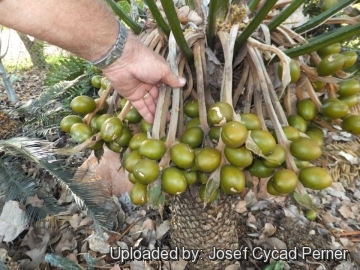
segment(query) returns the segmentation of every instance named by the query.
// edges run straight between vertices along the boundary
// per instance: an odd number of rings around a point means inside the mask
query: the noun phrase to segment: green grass
[[[22,57],[17,61],[15,61],[3,60],[3,62],[4,66],[7,71],[7,72],[12,73],[16,71],[28,71],[32,69],[33,65],[30,58]],[[56,54],[52,55],[45,55],[45,60],[49,67],[50,66],[61,63],[60,62],[60,60],[66,59],[70,56],[69,55],[63,54]]]
[[[12,73],[16,71],[25,71],[29,70],[33,68],[33,65],[30,59],[25,58],[21,58],[17,61],[9,61],[3,60],[3,64],[5,68],[8,73]]]

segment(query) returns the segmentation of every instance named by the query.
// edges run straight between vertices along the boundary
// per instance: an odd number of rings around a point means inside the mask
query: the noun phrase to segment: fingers
[[[176,76],[171,70],[169,66],[166,66],[166,70],[161,80],[164,83],[173,88],[178,88],[184,86],[186,82],[186,79],[181,77]]]
[[[133,102],[132,103],[132,104],[138,111],[141,115],[148,123],[152,124],[154,120],[154,113],[152,113],[147,105],[146,105],[144,100],[137,100]],[[149,98],[150,100],[150,97]],[[155,104],[154,105],[155,107]]]
[[[158,95],[158,91],[157,87],[153,86],[150,90],[151,91],[146,91],[146,87],[142,92],[145,94],[140,98],[138,98],[132,101],[132,104],[138,111],[147,122],[152,123],[153,123],[155,113],[156,109],[156,104]]]

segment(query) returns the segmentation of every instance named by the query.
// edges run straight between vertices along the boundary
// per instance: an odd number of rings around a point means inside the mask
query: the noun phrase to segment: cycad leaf
[[[31,205],[27,205],[26,208],[26,212],[31,224],[33,224],[37,222],[38,221],[42,220],[48,215],[57,215],[62,212],[66,210],[64,207],[60,206],[57,204],[57,200],[53,197],[42,197],[40,194],[39,198],[43,200],[43,204],[42,207],[35,207]]]
[[[114,216],[110,211],[106,210],[106,204],[111,201],[111,197],[106,192],[105,188],[101,186],[99,179],[94,177],[85,170],[78,169],[75,174],[76,168],[70,168],[63,166],[64,162],[60,160],[53,161],[44,159],[40,161],[40,165],[48,172],[52,175],[63,185],[69,189],[72,194],[75,201],[81,209],[87,210],[88,216],[92,218],[95,231],[100,235],[102,235],[101,226],[111,230],[113,226]]]
[[[101,227],[112,229],[115,217],[112,211],[106,210],[106,205],[113,200],[107,192],[106,187],[101,186],[99,179],[92,176],[93,175],[85,170],[76,170],[77,168],[64,167],[65,161],[63,160],[55,160],[53,153],[45,149],[45,146],[50,144],[43,141],[26,138],[15,138],[4,141],[0,141],[0,149],[4,151],[8,154],[19,155],[31,161],[38,163],[44,170],[52,175],[59,183],[68,188],[72,194],[75,201],[81,209],[87,210],[87,215],[93,219],[93,225],[95,230],[99,235],[103,235]]]
[[[58,255],[52,254],[46,254],[45,257],[45,261],[55,267],[59,267],[60,269],[71,270],[82,270],[82,268],[77,264],[73,261],[69,259]]]
[[[44,149],[50,145],[49,141],[39,140],[32,138],[21,137],[12,138],[7,140],[0,140],[0,150],[4,151],[8,155],[16,156],[20,156],[34,162],[39,163],[40,158],[49,157],[52,153]]]
[[[89,90],[90,86],[89,85],[89,78],[86,74],[71,81],[62,81],[55,84],[48,88],[36,99],[32,102],[21,107],[16,110],[20,115],[32,115],[41,110],[48,105],[58,99],[63,99],[73,95],[77,93],[78,95],[85,92]]]
[[[52,86],[62,81],[69,81],[73,80],[79,76],[83,74],[89,65],[85,60],[75,57],[71,56],[70,58],[62,60],[60,60],[60,64],[54,65],[50,68],[49,72],[46,77],[43,83],[47,86]]]
[[[16,200],[21,202],[21,204],[25,202],[28,196],[33,196],[36,194],[38,187],[38,181],[30,177],[26,176],[25,172],[19,164],[11,165],[5,164],[3,159],[0,159],[0,196],[6,196],[6,201],[12,200]]]

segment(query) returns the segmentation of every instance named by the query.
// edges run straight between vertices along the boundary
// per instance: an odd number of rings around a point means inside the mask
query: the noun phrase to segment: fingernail
[[[186,81],[186,79],[182,77],[179,77],[179,81],[182,86],[185,85]]]

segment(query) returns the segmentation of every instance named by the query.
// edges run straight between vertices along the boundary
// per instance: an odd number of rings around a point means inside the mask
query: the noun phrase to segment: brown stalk
[[[92,113],[90,113],[84,117],[83,122],[88,125],[89,125],[92,119],[96,114],[99,110],[102,110],[99,108],[103,108],[108,97],[110,93],[113,89],[113,88],[110,83],[108,86],[102,93],[96,108]]]
[[[165,107],[165,105],[166,95],[168,91],[166,85],[162,85],[160,88],[159,93],[157,104],[157,106],[155,114],[152,132],[152,137],[155,139],[160,139],[161,130],[165,129],[164,128],[164,120],[166,123],[167,111],[167,107]]]
[[[108,98],[108,100],[107,100],[109,104],[109,107],[107,111],[108,114],[113,115],[113,114],[118,108],[117,103],[118,105],[118,101],[120,98],[119,92],[115,91],[114,92],[110,99],[110,103]]]
[[[284,40],[287,40],[290,45],[290,46],[297,45],[297,44],[291,36],[286,32],[285,32],[283,28],[279,27],[275,30],[279,33],[286,39]]]
[[[183,99],[184,93],[182,89],[180,96],[180,104],[179,108],[180,108],[178,124],[177,129],[177,135],[180,136],[184,131],[184,97]],[[179,76],[182,77],[183,77],[186,60],[186,58],[182,58],[182,59],[179,64]]]
[[[279,33],[277,33],[277,29],[275,32],[274,30],[271,34],[271,38],[278,46],[282,46],[287,47],[286,44]]]
[[[160,41],[162,37],[160,37],[162,36],[158,33],[152,40],[149,45],[148,47],[152,50],[154,50],[157,45]]]
[[[291,79],[290,72],[290,63],[291,59],[286,55],[278,48],[277,47],[261,43],[256,40],[252,38],[248,38],[248,43],[252,45],[252,46],[264,51],[269,51],[275,53],[278,57],[280,61],[283,68],[282,76],[281,81],[282,79],[282,87],[280,90],[280,98],[281,98],[285,90],[286,86],[290,83]],[[267,80],[267,81],[270,87],[273,88],[270,79]]]
[[[243,109],[243,113],[250,113],[251,109],[251,105],[254,93],[254,79],[252,74],[250,72],[248,75],[247,86],[245,92],[245,101]],[[246,60],[246,64],[249,68],[250,71],[250,66],[248,62],[248,60]]]
[[[327,84],[326,87],[329,97],[330,98],[335,98],[337,97],[336,93],[336,89],[334,85],[332,84]]]
[[[304,91],[302,87],[303,83],[303,80],[301,80],[297,82],[296,85],[296,90],[297,98],[298,100],[302,100],[302,99],[306,98]]]
[[[266,71],[265,65],[264,67],[263,65],[263,69],[266,82],[267,82],[268,92],[270,94],[270,98],[272,102],[273,106],[282,125],[288,125],[287,117],[286,116],[280,102],[279,98],[276,93],[274,89],[270,79]]]
[[[122,121],[123,121],[127,114],[130,110],[132,106],[131,102],[129,101],[128,100],[125,104],[124,108],[122,110],[118,116],[118,118]]]
[[[101,139],[101,134],[99,131],[98,133],[94,135],[84,142],[72,148],[68,149],[54,149],[54,152],[61,155],[68,155],[70,156],[80,152],[91,146],[95,143]]]
[[[211,106],[214,102],[214,100],[211,94],[211,92],[209,86],[209,82],[207,69],[207,65],[205,53],[205,40],[203,39],[201,40],[200,41],[200,49],[202,64],[202,68],[204,72],[204,79],[205,97],[205,101],[207,108]]]
[[[137,38],[142,44],[148,34],[148,32],[144,31],[142,32],[138,35],[137,34]]]
[[[202,61],[199,42],[196,42],[193,48],[194,58],[194,62],[196,71],[197,81],[197,89],[199,108],[199,113],[200,125],[204,132],[205,132],[206,134],[209,129],[209,127],[207,121],[207,115],[205,99],[204,85],[202,65]]]
[[[241,77],[237,87],[235,91],[234,90],[233,101],[233,107],[236,107],[236,105],[238,101],[241,94],[243,94],[244,90],[244,87],[248,79],[252,78],[251,74],[249,74],[249,69],[250,71],[249,65],[247,60],[244,60],[243,63],[244,63]],[[248,82],[247,88],[249,88],[249,84]],[[250,102],[252,97],[252,95],[250,98]],[[249,101],[248,98],[247,96],[247,101]],[[246,92],[249,93],[249,91]],[[245,105],[247,105],[246,102]]]
[[[189,65],[186,61],[185,68],[187,75],[187,89],[184,91],[183,98],[185,100],[190,96],[192,91],[193,91],[193,78],[191,70]]]
[[[339,18],[337,17],[333,17],[335,18],[330,18],[325,21],[324,23],[329,24],[346,24],[350,25],[358,23],[360,21],[359,17],[343,17]]]
[[[319,112],[320,110],[322,105],[308,77],[305,77],[304,84],[305,87],[309,95],[311,100],[313,101],[316,106]]]
[[[253,65],[256,70],[256,74],[258,75],[259,80],[266,107],[268,113],[274,128],[278,141],[287,151],[286,160],[286,164],[289,169],[295,172],[298,172],[298,169],[295,164],[293,158],[290,153],[289,148],[289,143],[283,131],[272,103],[272,99],[270,97],[268,86],[266,78],[267,72],[262,59],[260,52],[250,46],[248,46],[249,55]],[[304,194],[305,190],[301,184],[298,184],[297,190],[300,194]]]
[[[284,104],[287,115],[290,115],[295,114],[293,103],[293,101],[292,96],[296,94],[293,93],[297,91],[296,90],[292,85],[288,85],[287,90],[285,92],[284,100]]]
[[[293,39],[297,41],[301,44],[307,43],[307,40],[304,38],[299,34],[293,31],[292,29],[288,28],[283,25],[278,25],[280,26],[276,29],[281,29],[282,31],[286,33]],[[315,52],[311,52],[310,55],[316,65],[320,63],[321,59],[317,53]]]
[[[166,142],[168,149],[175,142],[176,132],[178,124],[180,105],[180,94],[181,96],[180,88],[173,88],[172,91],[172,104],[171,115],[168,134]],[[170,65],[172,70],[174,74],[179,75],[178,64],[177,66],[176,59],[176,42],[172,32],[170,33],[169,42],[169,53]]]
[[[262,128],[262,129],[267,131],[268,130],[266,125],[264,116],[263,112],[262,99],[262,95],[261,88],[259,82],[260,81],[256,78],[254,81],[254,89],[253,93],[254,97],[254,107],[255,113],[259,118],[261,122]],[[253,78],[256,73],[256,69],[252,61],[249,61],[251,72]]]
[[[155,36],[159,34],[158,29],[156,28],[152,31],[151,31],[143,42],[143,43],[145,46],[149,46],[149,45]]]
[[[192,88],[191,95],[194,100],[198,100],[199,98],[197,93],[194,88],[193,90]]]
[[[232,92],[232,85],[233,69],[232,62],[233,64],[234,47],[237,34],[238,30],[239,24],[237,24],[232,26],[229,34],[223,31],[219,31],[218,34],[222,45],[225,61],[223,76],[223,81],[220,96],[220,100],[229,103],[233,107]]]
[[[189,31],[185,33],[185,38],[190,48],[194,46],[193,45],[197,42],[201,40],[199,39],[205,39],[205,37],[204,33],[200,32]]]
[[[163,40],[160,40],[156,47],[154,51],[158,54],[160,53],[160,49],[161,50],[164,43]]]

